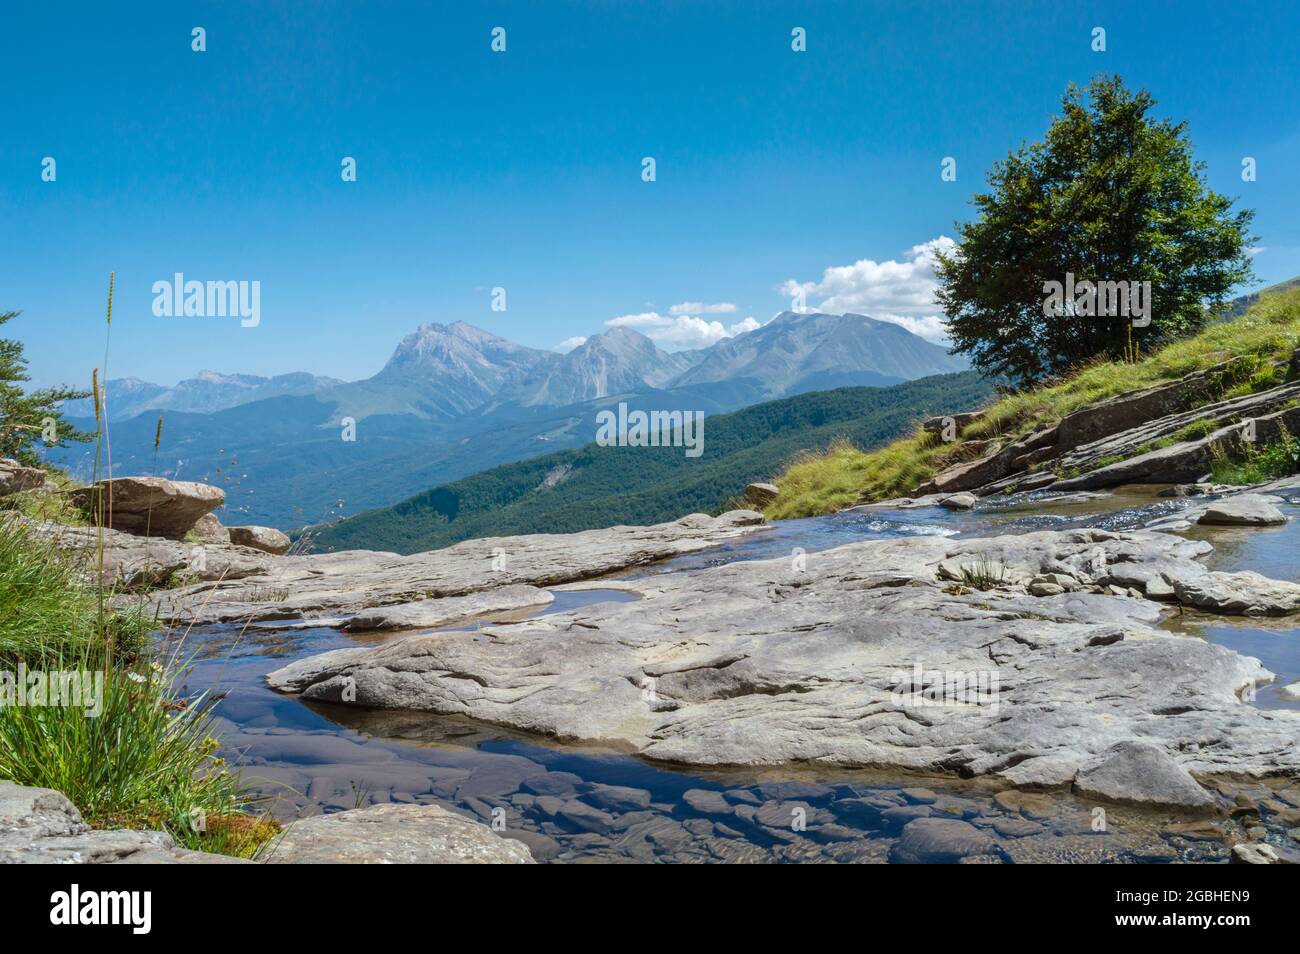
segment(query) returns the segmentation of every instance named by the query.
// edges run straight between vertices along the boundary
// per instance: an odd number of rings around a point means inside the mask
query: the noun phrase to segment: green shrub
[[[1247,443],[1241,443],[1232,450],[1214,447],[1211,468],[1212,481],[1223,484],[1244,485],[1260,483],[1300,473],[1300,441],[1283,428],[1279,439],[1262,447]]]

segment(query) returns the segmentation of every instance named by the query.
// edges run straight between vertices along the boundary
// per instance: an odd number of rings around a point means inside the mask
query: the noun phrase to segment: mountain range
[[[384,367],[372,377],[350,383],[300,372],[272,377],[204,372],[169,388],[130,378],[107,382],[114,473],[149,473],[215,482],[227,490],[227,522],[263,523],[285,529],[338,515],[340,499],[347,512],[387,505],[418,492],[505,463],[586,444],[593,439],[597,411],[621,402],[646,410],[697,410],[714,415],[805,392],[848,386],[888,386],[919,377],[963,371],[967,363],[897,325],[860,315],[783,312],[764,326],[699,350],[671,353],[631,328],[612,328],[564,354],[523,346],[463,322],[424,324],[402,339]],[[81,478],[89,476],[93,453],[76,446],[51,451],[49,457]],[[86,401],[65,404],[65,413],[84,429],[94,411]],[[155,458],[152,445],[158,413],[165,417],[164,440]],[[355,423],[354,441],[345,438],[348,419]]]

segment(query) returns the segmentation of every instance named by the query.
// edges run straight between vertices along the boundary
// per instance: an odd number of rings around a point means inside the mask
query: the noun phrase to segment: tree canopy
[[[1234,200],[1211,191],[1204,181],[1204,163],[1195,161],[1186,123],[1152,117],[1155,100],[1146,90],[1130,91],[1118,76],[1099,76],[1084,89],[1072,84],[1042,141],[1020,146],[988,173],[989,191],[972,197],[979,214],[972,222],[957,224],[958,248],[940,258],[938,299],[947,315],[955,353],[966,353],[979,370],[1024,384],[1061,374],[1097,356],[1121,358],[1131,341],[1144,350],[1197,331],[1226,300],[1230,290],[1253,276],[1248,255],[1252,210],[1233,211]],[[1149,281],[1150,324],[1066,308],[1066,314],[1045,314],[1046,282],[1066,283],[1069,275],[1074,283],[1126,283],[1134,289]]]

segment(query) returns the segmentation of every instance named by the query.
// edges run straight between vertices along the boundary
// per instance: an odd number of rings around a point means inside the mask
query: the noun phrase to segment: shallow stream
[[[216,712],[224,754],[281,820],[383,802],[432,802],[479,817],[528,844],[539,861],[814,861],[877,862],[890,860],[899,830],[910,819],[929,815],[966,819],[990,838],[981,860],[1093,862],[1225,861],[1233,835],[1279,841],[1300,837],[1300,784],[1223,784],[1224,794],[1249,800],[1254,807],[1231,818],[1210,821],[1111,807],[1099,821],[1095,805],[1062,793],[1006,793],[1004,784],[866,771],[788,769],[705,771],[664,766],[600,747],[564,745],[453,717],[308,703],[269,691],[263,677],[292,659],[358,643],[335,629],[288,627],[258,630],[216,627],[189,634],[189,651],[198,653],[187,684],[224,693]],[[1077,527],[1129,530],[1186,505],[1188,501],[1125,490],[1097,499],[1049,499],[959,513],[936,508],[866,510],[776,524],[771,530],[619,576],[679,572],[741,560],[787,558],[856,541],[922,534],[991,535]],[[1257,693],[1257,706],[1300,707],[1279,695],[1276,688],[1300,678],[1300,630],[1296,626],[1171,611],[1164,627],[1257,657],[1280,678]],[[1186,531],[1217,547],[1206,562],[1217,570],[1252,569],[1281,580],[1300,581],[1300,519],[1276,529]],[[559,591],[544,613],[564,612],[597,602],[637,598],[594,581],[585,591]],[[1283,508],[1300,517],[1300,497]]]

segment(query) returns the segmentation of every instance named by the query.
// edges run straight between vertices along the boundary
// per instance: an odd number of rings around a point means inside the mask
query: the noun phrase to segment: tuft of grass
[[[112,646],[115,658],[130,660],[144,652],[153,625],[142,613],[128,610],[110,614],[100,612],[97,588],[87,583],[72,563],[51,546],[35,539],[30,530],[12,519],[0,519],[0,665],[11,666],[21,659],[34,667],[51,658],[72,655],[80,656]]]
[[[1007,567],[999,560],[981,556],[977,562],[973,564],[960,566],[960,571],[962,579],[961,584],[964,588],[971,590],[990,590],[1001,586],[1005,583],[1007,575]]]
[[[66,794],[93,827],[141,827],[166,830],[182,845],[197,850],[221,850],[250,855],[262,841],[256,839],[275,823],[245,814],[254,800],[216,754],[218,743],[213,736],[212,699],[205,694],[187,698],[176,688],[184,667],[138,659],[130,665],[106,660],[93,653],[47,658],[46,671],[86,672],[103,686],[98,701],[84,700],[81,705],[10,705],[0,708],[0,778],[24,785],[56,789]]]
[[[1300,287],[1263,295],[1235,320],[1215,322],[1196,335],[1174,343],[1135,362],[1094,362],[1068,379],[1002,397],[961,433],[961,441],[997,438],[1013,439],[1059,421],[1073,411],[1126,393],[1154,386],[1228,362],[1209,384],[1207,402],[1235,393],[1252,393],[1284,382],[1287,363],[1300,344]],[[959,441],[947,444],[920,428],[912,435],[875,450],[867,451],[836,443],[823,452],[803,455],[790,463],[776,480],[781,494],[764,510],[768,519],[787,519],[833,512],[850,505],[904,496],[945,468],[958,453]]]

